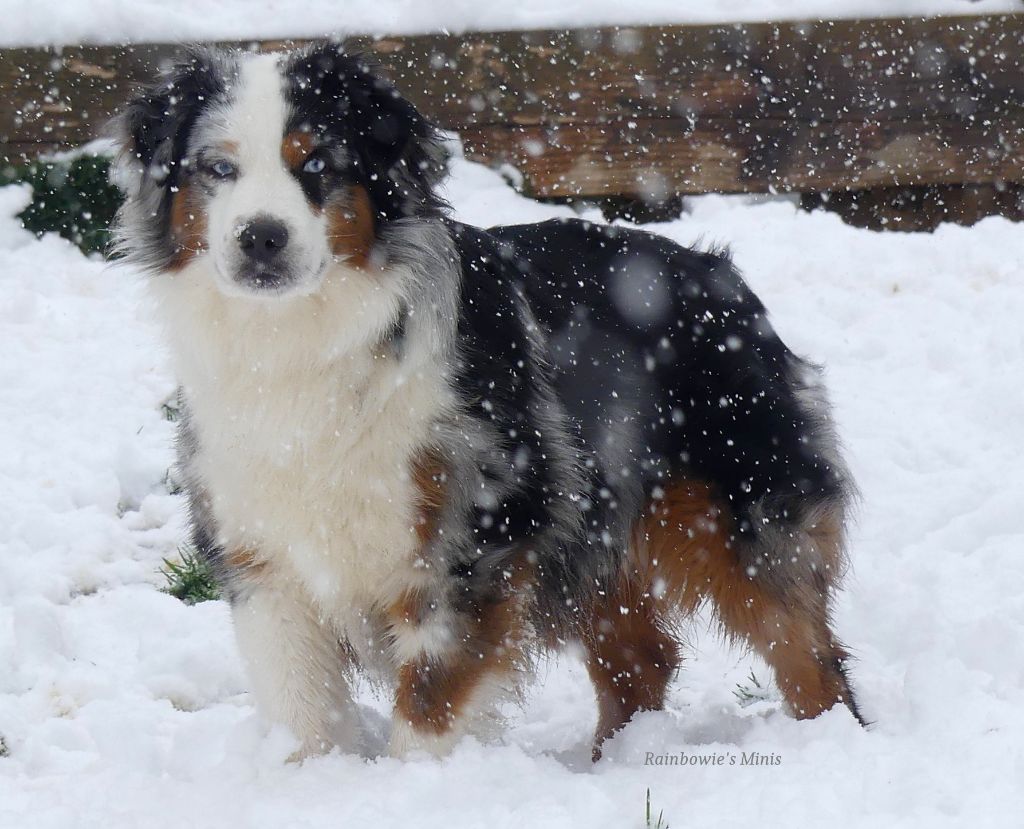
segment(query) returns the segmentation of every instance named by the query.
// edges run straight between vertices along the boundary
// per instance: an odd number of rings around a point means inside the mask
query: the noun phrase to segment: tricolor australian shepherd
[[[691,251],[647,232],[566,220],[482,229],[452,221],[437,190],[446,170],[439,132],[393,87],[333,44],[287,54],[193,51],[129,104],[118,125],[132,188],[119,220],[125,252],[151,275],[182,389],[181,462],[190,502],[195,545],[214,565],[232,605],[235,628],[259,706],[301,739],[301,754],[361,746],[349,685],[353,670],[370,670],[394,687],[392,753],[445,752],[463,733],[477,733],[492,717],[495,700],[521,684],[539,650],[579,643],[600,703],[595,749],[639,710],[660,708],[681,655],[675,623],[706,601],[727,633],[765,657],[793,714],[812,718],[840,701],[858,713],[845,670],[847,655],[830,627],[830,603],[844,564],[844,529],[852,484],[837,447],[818,371],[786,349],[762,306],[724,255]]]

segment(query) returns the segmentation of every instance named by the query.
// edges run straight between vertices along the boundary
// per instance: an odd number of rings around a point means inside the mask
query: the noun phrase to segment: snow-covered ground
[[[646,788],[673,827],[1020,827],[1024,818],[1024,475],[1020,465],[1024,438],[1024,226],[993,217],[970,229],[946,225],[933,235],[880,234],[846,227],[834,215],[801,213],[788,202],[712,196],[690,200],[690,213],[657,229],[682,242],[727,242],[793,348],[827,363],[839,424],[864,498],[854,537],[854,569],[838,607],[838,629],[859,657],[853,673],[872,730],[861,730],[843,708],[806,723],[784,717],[776,693],[743,707],[734,694],[752,670],[763,683],[769,673],[754,657],[724,647],[702,621],[693,624],[693,656],[675,683],[668,712],[643,714],[611,743],[600,765],[588,762],[595,707],[580,662],[566,656],[545,665],[524,711],[514,711],[502,745],[462,743],[447,761],[368,759],[337,754],[296,765],[283,762],[293,747],[287,734],[266,730],[255,717],[223,602],[188,607],[159,591],[158,566],[183,538],[182,502],[165,489],[173,428],[160,409],[174,387],[135,273],[86,258],[55,235],[36,241],[10,218],[28,199],[24,188],[0,188],[0,728],[9,756],[0,757],[0,827],[474,827],[641,828]],[[459,217],[479,224],[531,220],[569,212],[518,198],[491,170],[457,160],[449,192]],[[777,766],[645,766],[646,752],[703,755],[775,754]],[[365,691],[366,715],[380,732],[387,704]]]
[[[377,0],[365,3],[342,3],[337,0],[97,0],[56,0],[52,13],[40,13],[30,0],[0,0],[0,46],[89,43],[108,44],[136,41],[174,42],[192,40],[343,36],[355,34],[406,34],[423,32],[524,29],[605,25],[652,25],[657,24],[978,14],[1024,11],[1022,0],[635,0],[626,4],[617,0],[518,0],[512,4],[474,0]]]

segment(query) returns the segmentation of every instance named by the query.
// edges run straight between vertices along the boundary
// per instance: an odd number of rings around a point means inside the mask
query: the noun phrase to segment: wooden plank
[[[1024,221],[1024,185],[1002,183],[999,187],[993,184],[933,185],[922,187],[889,187],[855,191],[844,191],[827,194],[810,193],[801,195],[801,204],[807,210],[824,209],[839,214],[846,223],[875,230],[918,231],[932,231],[945,221],[969,226],[988,216],[1000,215],[1015,221]]]
[[[442,126],[462,133],[468,157],[491,164],[512,163],[523,173],[527,193],[540,197],[661,198],[668,195],[707,192],[819,191],[947,184],[1024,182],[1024,14],[977,17],[482,33],[353,40],[351,45],[373,55],[406,95]],[[149,44],[130,47],[75,47],[62,50],[6,50],[0,62],[0,155],[28,154],[85,142],[124,99],[131,84],[147,77],[174,52],[173,46]]]

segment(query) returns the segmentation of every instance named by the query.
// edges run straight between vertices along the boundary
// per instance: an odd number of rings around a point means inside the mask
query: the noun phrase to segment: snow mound
[[[852,671],[871,730],[861,730],[843,708],[806,723],[783,716],[777,693],[751,685],[769,679],[763,663],[722,645],[701,619],[692,626],[693,655],[674,684],[668,711],[643,714],[609,745],[604,762],[591,766],[588,743],[596,712],[584,670],[571,653],[546,664],[524,710],[512,712],[503,745],[464,742],[447,761],[368,759],[335,754],[297,766],[284,763],[293,741],[256,719],[221,601],[189,607],[159,591],[158,565],[184,538],[182,502],[165,487],[173,428],[161,411],[174,386],[136,273],[87,258],[57,236],[35,240],[11,218],[26,202],[23,188],[0,188],[0,722],[0,827],[363,826],[385,827],[642,827],[645,790],[673,826],[1016,827],[1024,810],[1024,558],[1022,440],[1024,429],[1024,329],[1020,326],[1024,241],[1021,226],[993,217],[970,229],[945,225],[932,235],[882,234],[850,228],[828,213],[803,214],[788,202],[709,196],[688,200],[689,213],[655,229],[683,243],[727,243],[791,347],[826,364],[839,426],[864,495],[859,523],[853,534],[853,572],[837,607],[837,628],[859,658]],[[482,224],[534,220],[570,212],[517,197],[497,174],[457,158],[448,193],[460,219]],[[651,756],[725,756],[720,765],[649,765]],[[362,694],[368,719],[382,738],[387,702]],[[779,761],[743,764],[753,753]]]
[[[57,44],[113,44],[145,41],[170,42],[253,39],[341,37],[357,34],[390,35],[443,32],[490,31],[616,25],[699,24],[705,23],[980,14],[1022,11],[1019,0],[707,0],[682,4],[679,0],[641,0],[627,4],[611,0],[571,0],[554,4],[548,0],[520,0],[516,3],[482,3],[477,0],[448,0],[444,4],[409,0],[379,0],[373,3],[339,3],[333,0],[181,0],[61,0],[58,16],[26,10],[6,16],[0,34],[0,47]]]

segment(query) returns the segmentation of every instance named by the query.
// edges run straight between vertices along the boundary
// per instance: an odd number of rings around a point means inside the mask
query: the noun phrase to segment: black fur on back
[[[811,410],[798,397],[800,374],[814,370],[791,353],[769,324],[764,307],[723,254],[695,252],[651,233],[572,220],[554,220],[537,224],[480,229],[449,224],[460,255],[463,281],[459,335],[466,358],[456,379],[460,392],[502,435],[504,456],[529,458],[517,476],[517,485],[496,510],[476,515],[479,553],[539,538],[540,624],[570,630],[579,605],[604,587],[622,561],[632,529],[652,497],[673,480],[688,479],[709,483],[729,507],[740,540],[754,546],[763,526],[796,526],[810,509],[842,500],[850,483],[835,454],[825,414]],[[575,509],[581,532],[544,540],[544,531],[568,497],[549,459],[569,452],[585,476]],[[539,390],[550,383],[565,427],[553,448],[551,430],[540,427]],[[543,353],[528,353],[522,319],[515,311],[516,297],[525,299],[543,334]]]
[[[635,456],[648,487],[670,475],[686,475],[712,482],[733,507],[742,534],[754,531],[746,520],[752,505],[768,497],[795,518],[804,497],[826,500],[841,494],[844,472],[830,464],[816,424],[794,394],[794,371],[812,369],[788,349],[770,325],[764,305],[744,282],[726,255],[692,251],[651,233],[578,221],[554,220],[538,224],[492,228],[490,233],[509,246],[503,255],[519,273],[517,282],[549,336],[558,391],[585,437],[593,433],[596,423],[613,427],[608,418],[616,398],[634,392],[636,426],[643,438]],[[590,451],[599,456],[601,449],[590,440]]]

